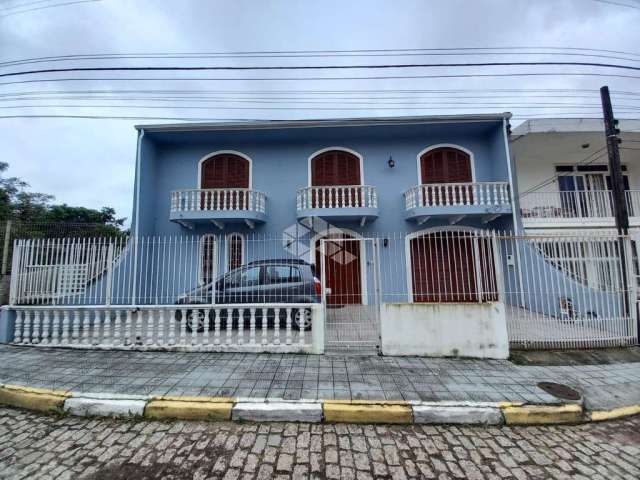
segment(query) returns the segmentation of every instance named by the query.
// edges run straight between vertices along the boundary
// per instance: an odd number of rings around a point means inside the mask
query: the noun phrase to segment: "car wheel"
[[[312,324],[312,314],[310,308],[305,308],[301,309],[296,309],[294,312],[292,325],[295,330],[299,330],[303,328],[307,331],[311,330]]]
[[[186,330],[192,333],[195,327],[199,333],[204,331],[205,310],[188,310],[186,316]]]

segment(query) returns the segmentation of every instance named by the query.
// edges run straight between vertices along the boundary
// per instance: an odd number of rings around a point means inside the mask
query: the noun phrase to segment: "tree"
[[[5,162],[0,162],[0,221],[14,220],[25,228],[24,236],[35,237],[58,236],[111,236],[124,234],[123,227],[126,218],[117,218],[115,210],[110,207],[104,207],[98,210],[82,207],[76,207],[65,204],[52,204],[54,196],[47,194],[27,191],[28,183],[17,177],[2,177],[9,165]],[[52,228],[52,224],[56,224],[56,228]]]

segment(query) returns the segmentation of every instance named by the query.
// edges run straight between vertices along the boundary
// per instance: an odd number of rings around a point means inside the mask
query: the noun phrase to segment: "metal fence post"
[[[111,305],[112,299],[112,293],[113,271],[113,244],[111,241],[108,246],[107,259],[107,267],[106,286],[105,301],[106,305]]]
[[[9,251],[10,241],[12,222],[10,219],[6,223],[4,240],[3,245],[2,264],[1,269],[1,273],[3,276],[6,275],[8,268],[8,255]]]
[[[323,354],[325,346],[325,324],[324,305],[320,304],[313,304],[311,308],[312,316],[312,353],[317,354]]]

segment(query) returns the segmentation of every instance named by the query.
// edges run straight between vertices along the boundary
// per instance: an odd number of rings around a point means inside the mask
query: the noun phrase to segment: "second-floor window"
[[[222,152],[212,155],[201,161],[199,175],[200,183],[199,188],[207,191],[201,193],[200,203],[203,210],[244,210],[249,203],[246,190],[251,188],[251,163],[248,158],[233,152]]]
[[[331,149],[319,153],[311,159],[310,170],[310,182],[312,187],[328,187],[313,189],[311,193],[311,199],[313,208],[360,207],[363,203],[361,188],[362,182],[362,162],[360,157],[349,151],[338,149]]]
[[[421,201],[424,206],[447,205],[454,203],[474,203],[474,193],[470,185],[465,186],[459,185],[446,185],[450,184],[470,184],[474,181],[473,176],[473,168],[471,155],[461,149],[450,146],[443,146],[427,150],[421,155],[419,163],[420,181],[423,186],[422,191]]]
[[[204,160],[201,165],[201,183],[200,188],[205,189],[232,188],[250,188],[250,164],[248,160],[240,155],[229,153],[220,153],[212,156]]]
[[[472,182],[473,180],[471,159],[469,154],[459,149],[451,147],[443,147],[430,150],[423,154],[420,159],[421,184],[444,183],[451,183]]]
[[[607,165],[559,165],[555,167],[558,183],[561,207],[565,215],[573,217],[606,217],[613,216],[611,185],[611,179]],[[622,165],[624,189],[629,191],[629,181],[626,165]]]

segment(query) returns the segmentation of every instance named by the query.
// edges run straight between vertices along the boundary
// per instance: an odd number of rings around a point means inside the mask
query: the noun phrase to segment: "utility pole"
[[[602,104],[607,148],[615,217],[616,227],[619,235],[628,235],[629,221],[627,203],[620,158],[619,147],[620,140],[618,136],[620,131],[617,127],[618,121],[614,119],[612,106],[608,87],[604,86],[600,89]]]
[[[618,235],[618,246],[623,286],[625,316],[635,316],[635,299],[630,298],[627,262],[626,245],[632,242],[627,242],[628,238],[629,220],[627,204],[619,151],[620,131],[617,127],[618,121],[614,118],[608,85],[600,88],[603,112],[605,135],[608,154],[608,159],[616,227]]]

